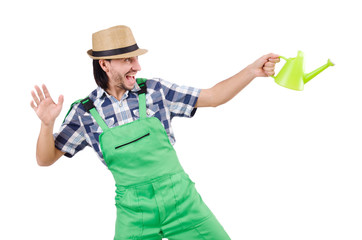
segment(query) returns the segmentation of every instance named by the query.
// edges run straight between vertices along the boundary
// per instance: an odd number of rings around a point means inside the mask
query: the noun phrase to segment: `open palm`
[[[48,90],[45,85],[42,85],[42,90],[37,86],[35,86],[36,93],[33,91],[31,92],[33,99],[31,102],[31,107],[32,107],[39,118],[45,125],[50,125],[54,123],[56,119],[59,115],[61,111],[64,99],[65,98],[61,95],[59,96],[58,103],[56,104],[51,97]]]

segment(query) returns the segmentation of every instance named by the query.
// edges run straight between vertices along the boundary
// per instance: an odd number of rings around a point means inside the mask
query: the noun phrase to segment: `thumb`
[[[259,68],[262,68],[266,62],[267,63],[269,60],[270,59],[274,59],[279,58],[279,55],[271,53],[270,53],[268,54],[267,54],[261,57],[255,61],[255,66]]]
[[[62,95],[60,95],[58,99],[58,101],[57,105],[61,108],[62,108],[64,101],[64,96]]]
[[[279,55],[278,54],[270,53],[268,54],[263,56],[263,58],[267,60],[271,58],[274,59],[279,58]]]
[[[275,62],[279,62],[279,55],[272,53],[268,53],[270,54],[267,54],[263,56],[257,60],[258,66],[262,68],[268,61]]]

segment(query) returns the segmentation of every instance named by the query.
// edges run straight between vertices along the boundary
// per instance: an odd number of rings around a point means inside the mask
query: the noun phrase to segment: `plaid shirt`
[[[147,112],[148,117],[154,116],[160,120],[164,127],[172,144],[176,143],[171,124],[172,118],[176,116],[181,117],[192,117],[196,110],[195,106],[200,92],[200,89],[173,84],[161,79],[151,79],[147,81],[147,92],[146,96]],[[105,165],[105,162],[100,148],[99,139],[102,130],[91,115],[83,109],[82,104],[78,103],[73,105],[61,126],[59,132],[54,134],[56,148],[64,152],[66,157],[72,157],[79,151],[83,149],[87,146],[91,146],[96,152]],[[119,101],[99,87],[89,95],[101,117],[102,117],[110,128],[131,122],[139,118],[138,105],[138,95],[136,92],[140,89],[137,83],[132,91],[127,91]]]

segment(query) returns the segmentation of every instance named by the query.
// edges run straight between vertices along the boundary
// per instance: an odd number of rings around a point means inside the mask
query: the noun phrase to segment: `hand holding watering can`
[[[250,73],[251,73],[253,78],[258,77],[266,77],[274,75],[274,71],[276,63],[280,62],[280,58],[279,55],[272,53],[265,55],[258,59],[247,67],[247,69],[251,70]]]
[[[275,80],[276,83],[284,87],[294,90],[302,91],[304,89],[304,85],[320,73],[330,66],[334,66],[334,64],[328,59],[327,63],[320,67],[309,73],[304,73],[304,55],[302,51],[298,51],[297,57],[288,59],[282,56],[279,57],[283,59],[287,62],[285,64],[277,75],[278,76],[272,76]]]

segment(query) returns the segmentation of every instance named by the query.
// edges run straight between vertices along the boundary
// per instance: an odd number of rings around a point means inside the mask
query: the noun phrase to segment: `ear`
[[[100,59],[99,62],[100,67],[102,68],[104,72],[108,72],[109,70],[109,61],[108,61],[104,59]]]

